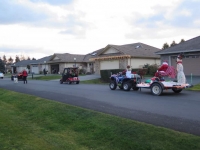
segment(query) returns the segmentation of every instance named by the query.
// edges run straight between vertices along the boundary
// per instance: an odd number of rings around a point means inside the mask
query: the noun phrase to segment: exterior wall
[[[100,64],[100,70],[111,69],[119,69],[119,60],[104,60],[106,61],[101,61]]]
[[[131,67],[134,68],[140,68],[144,66],[146,64],[151,64],[149,65],[156,64],[160,65],[160,59],[152,59],[148,58],[150,59],[140,58],[131,58],[130,63]]]
[[[200,57],[199,53],[195,53],[187,54],[186,52],[185,56],[187,57],[183,58],[182,62],[183,60],[182,64],[183,62],[184,71],[185,75],[191,75],[191,74],[196,76],[200,76],[200,68],[199,70]],[[176,61],[178,54],[173,54],[171,55],[161,55],[161,60],[169,60],[169,65],[174,66],[176,69]],[[166,59],[167,58],[169,59]]]
[[[98,74],[99,76],[100,72],[100,61],[95,61],[94,66],[95,70],[95,74]]]
[[[16,70],[18,73],[23,71],[25,68],[27,71],[27,67],[16,67]]]
[[[184,69],[185,76],[186,75],[191,75],[191,74],[196,76],[200,76],[200,68],[199,70],[200,56],[198,55],[188,55],[187,57],[183,58],[182,62]],[[172,56],[171,59],[172,67],[173,65],[176,69],[176,61],[177,57],[176,59],[177,56]]]
[[[125,69],[126,68],[128,64],[128,60],[126,59],[119,59],[119,69]]]
[[[106,51],[102,54],[105,54],[118,53],[120,52],[115,49],[111,47],[112,48],[110,48]]]

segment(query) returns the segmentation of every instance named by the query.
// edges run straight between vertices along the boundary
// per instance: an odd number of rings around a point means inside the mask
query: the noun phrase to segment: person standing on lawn
[[[24,69],[22,73],[23,77],[24,85],[26,83],[27,85],[27,78],[28,74],[26,70]]]

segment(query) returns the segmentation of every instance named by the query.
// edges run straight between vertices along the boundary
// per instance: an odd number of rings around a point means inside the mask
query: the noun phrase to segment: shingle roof
[[[104,48],[101,48],[101,49],[94,51],[90,53],[86,54],[83,60],[83,62],[90,62],[88,61],[92,58],[94,58],[100,54],[102,50],[103,52]]]
[[[36,62],[36,60],[23,60],[12,64],[11,66],[22,67],[26,67],[26,66],[31,64],[32,63]]]
[[[157,55],[154,53],[161,50],[159,49],[142,43],[134,43],[134,44],[118,45],[107,45],[104,49],[97,57],[105,57],[105,55],[103,54],[101,54],[109,48],[112,47],[119,51],[119,53],[117,54],[106,54],[106,56],[123,55],[130,55],[132,57],[137,57],[154,58],[159,58],[161,57]]]
[[[36,60],[35,61],[30,63],[31,64],[44,64],[45,62],[46,60],[46,62],[49,61],[52,56],[52,55],[48,56],[47,56],[40,59]]]
[[[189,52],[195,52],[200,51],[200,36],[193,38],[184,42],[171,47],[160,51],[156,52],[156,54],[166,54],[179,53],[184,52],[182,53]]]
[[[76,62],[83,62],[83,60],[85,56],[86,55],[75,54],[63,53],[65,54],[56,53],[49,59],[48,63],[55,62],[74,62],[74,58],[76,58]],[[54,60],[52,59],[56,57],[60,58],[58,60]]]

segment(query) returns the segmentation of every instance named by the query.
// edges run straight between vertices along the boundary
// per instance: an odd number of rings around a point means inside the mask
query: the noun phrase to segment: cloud
[[[42,14],[40,10],[36,10],[30,7],[30,5],[24,5],[27,3],[20,3],[16,1],[10,0],[12,1],[5,0],[1,0],[0,3],[0,24],[6,24],[23,23],[28,23],[32,22],[45,20],[48,16],[47,14],[43,13]]]
[[[64,5],[69,4],[74,0],[30,0],[31,2],[38,3],[47,3],[53,5]]]

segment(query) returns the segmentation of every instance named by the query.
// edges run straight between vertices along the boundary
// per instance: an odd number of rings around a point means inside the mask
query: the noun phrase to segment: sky
[[[10,56],[15,59],[15,55],[39,59],[40,58],[58,53],[87,54],[107,46],[109,44],[120,45],[140,42],[161,49],[164,43],[168,43],[169,45],[174,41],[178,44],[182,39],[187,40],[196,37],[200,35],[200,0],[117,0],[0,0],[0,57],[6,56],[7,60]]]

